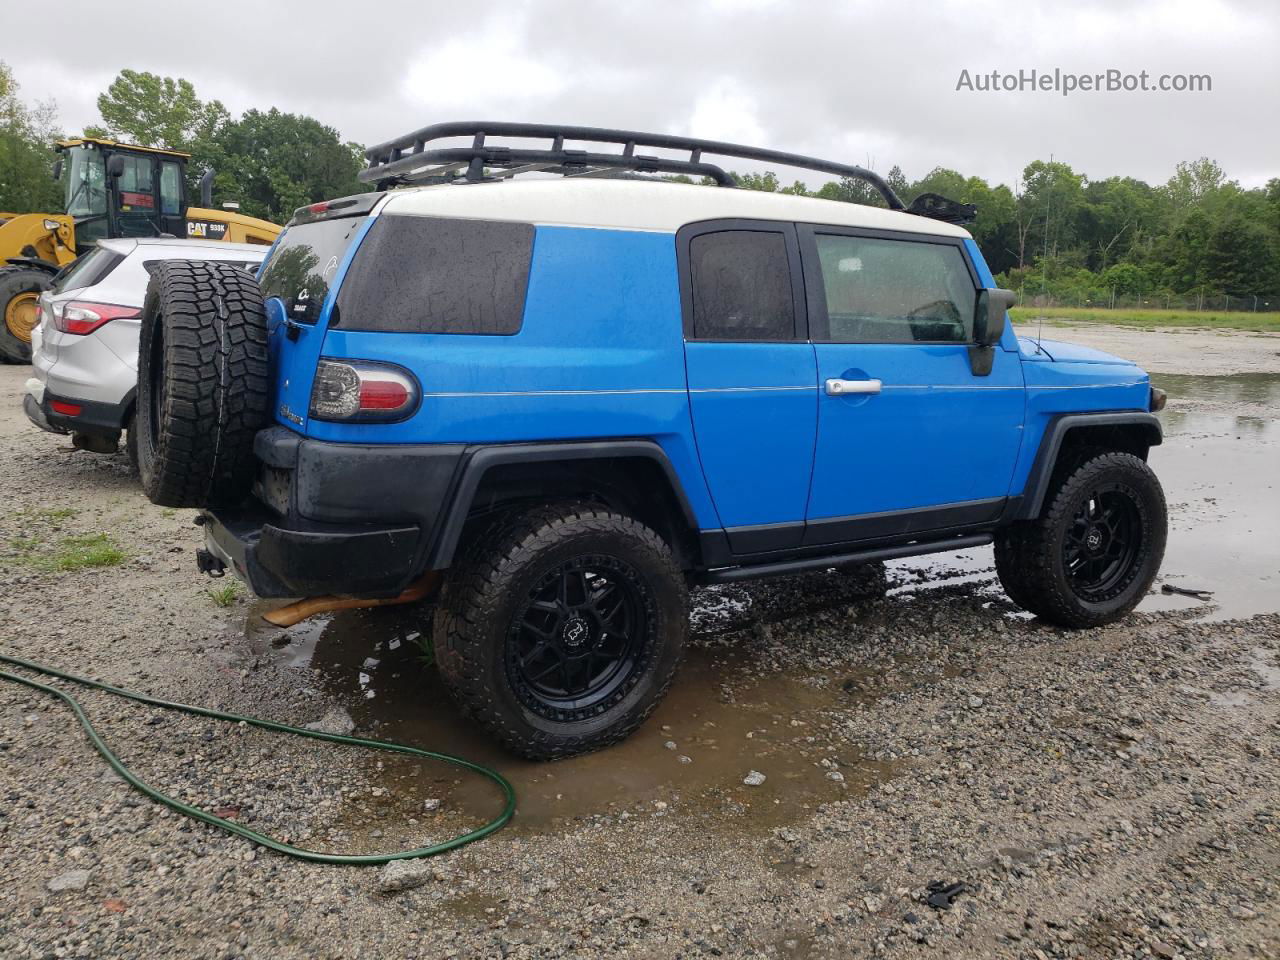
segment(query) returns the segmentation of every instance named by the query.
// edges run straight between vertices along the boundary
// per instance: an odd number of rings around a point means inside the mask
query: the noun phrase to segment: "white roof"
[[[184,250],[189,250],[195,255],[201,250],[205,256],[212,252],[220,252],[251,256],[261,260],[270,248],[266,245],[241,243],[226,241],[190,240],[173,237],[145,237],[143,238],[113,238],[98,241],[98,245],[121,255],[128,255],[137,247],[177,247]]]
[[[515,179],[474,184],[448,184],[391,191],[378,212],[406,215],[432,216],[673,233],[686,224],[708,220],[738,218],[802,222],[900,231],[952,237],[969,237],[969,233],[961,227],[928,218],[865,205],[784,194],[678,183],[586,178],[557,178],[553,179]]]

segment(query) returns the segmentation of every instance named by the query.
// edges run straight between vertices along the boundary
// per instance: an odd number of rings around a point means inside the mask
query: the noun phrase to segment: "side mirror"
[[[52,179],[56,181],[60,180],[63,168],[63,160],[60,158],[54,161],[52,167]]]
[[[116,179],[123,175],[125,166],[124,157],[118,154],[109,157],[106,162],[106,174],[109,178]]]
[[[200,203],[203,208],[209,208],[213,206],[212,194],[215,172],[212,168],[207,168],[198,181]]]
[[[997,288],[982,289],[978,294],[975,315],[975,344],[982,346],[993,346],[1001,340],[1005,329],[1006,311],[1016,303],[1016,294],[1008,290]]]

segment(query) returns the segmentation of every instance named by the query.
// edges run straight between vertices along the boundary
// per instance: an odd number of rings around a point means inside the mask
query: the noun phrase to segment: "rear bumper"
[[[281,426],[262,430],[255,439],[255,452],[261,466],[255,495],[236,507],[208,509],[202,512],[207,550],[249,584],[259,597],[291,597],[329,594],[395,597],[425,570],[427,553],[445,513],[465,445],[365,445],[330,443],[307,439]]]
[[[296,597],[338,593],[353,595],[396,595],[413,579],[415,553],[421,530],[416,525],[394,527],[319,525],[307,530],[291,529],[265,508],[251,506],[202,512],[207,550],[233,571],[260,597]]]
[[[121,403],[105,403],[58,396],[46,390],[41,391],[39,399],[31,390],[24,395],[23,408],[31,422],[42,430],[55,433],[81,433],[116,440],[125,427],[134,399],[132,391]]]

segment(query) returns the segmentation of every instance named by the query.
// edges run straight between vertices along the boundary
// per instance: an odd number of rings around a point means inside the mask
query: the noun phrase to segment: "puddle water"
[[[760,663],[735,634],[851,604],[859,588],[842,574],[828,572],[698,591],[693,609],[694,645],[673,689],[639,733],[608,750],[553,763],[530,763],[513,758],[458,714],[435,671],[424,666],[421,647],[427,610],[395,608],[339,612],[281,631],[259,618],[269,604],[256,604],[249,612],[247,631],[253,654],[282,666],[312,670],[312,683],[345,704],[360,732],[463,756],[502,770],[517,789],[519,809],[512,831],[534,834],[595,817],[658,817],[677,812],[705,817],[708,828],[751,834],[792,822],[822,802],[863,792],[894,773],[889,764],[869,760],[831,733],[830,713],[886,691],[885,669],[856,673],[823,666],[820,657],[803,669],[777,669]],[[1153,594],[1143,609],[1192,609],[1210,618],[1240,617],[1280,609],[1280,419],[1280,376],[1253,374],[1227,377],[1155,376],[1173,400],[1162,416],[1167,440],[1150,455],[1170,502],[1171,532],[1161,580],[1215,593],[1213,605],[1184,597]],[[396,758],[379,767],[377,792],[338,819],[330,839],[358,838],[389,818],[416,824],[427,800],[440,800],[441,816],[494,809],[492,786],[444,767]],[[890,601],[856,614],[863,619],[892,616],[921,591],[978,582],[997,604],[990,547],[890,563]],[[1257,671],[1267,683],[1278,682],[1272,661],[1257,661]],[[741,781],[752,769],[767,775],[764,784],[750,788]]]
[[[702,813],[740,833],[769,829],[794,820],[818,804],[861,792],[890,776],[889,764],[868,760],[829,733],[824,711],[847,707],[877,685],[876,678],[846,670],[830,675],[812,672],[753,675],[731,648],[692,647],[671,691],[642,729],[623,743],[592,754],[551,763],[523,761],[511,756],[459,715],[435,670],[425,667],[419,642],[425,611],[384,609],[339,612],[289,629],[287,646],[274,647],[286,633],[260,620],[267,603],[250,609],[247,630],[253,655],[287,665],[313,668],[318,686],[344,704],[361,733],[451,753],[500,769],[515,786],[519,805],[514,832],[541,832],[567,820],[585,820],[595,816],[663,816],[669,811]],[[372,801],[380,817],[422,816],[424,800],[438,799],[442,810],[490,810],[494,804],[491,784],[433,765],[397,758],[385,761],[377,782],[386,792]],[[767,775],[762,786],[746,786],[742,781],[752,769]],[[358,832],[361,826],[348,821],[338,826]],[[711,607],[727,602],[712,595]]]
[[[1177,586],[1214,591],[1213,606],[1203,614],[1209,619],[1243,617],[1280,610],[1280,418],[1280,375],[1255,373],[1226,376],[1153,375],[1153,383],[1169,392],[1171,405],[1160,415],[1165,429],[1165,443],[1151,451],[1150,462],[1160,476],[1170,507],[1170,536],[1160,579]],[[1193,598],[1157,594],[1147,598],[1142,609],[1194,609],[1209,606]]]
[[[1164,444],[1151,450],[1150,460],[1164,487],[1170,511],[1170,532],[1165,557],[1155,591],[1141,603],[1139,610],[1186,610],[1212,621],[1280,611],[1280,374],[1252,373],[1221,376],[1155,374],[1152,381],[1170,394],[1170,406],[1160,414],[1165,432]],[[889,568],[897,586],[891,593],[905,594],[956,583],[988,580],[994,575],[994,561],[990,547],[890,562]],[[1214,591],[1212,602],[1158,592],[1160,582],[1188,588]]]

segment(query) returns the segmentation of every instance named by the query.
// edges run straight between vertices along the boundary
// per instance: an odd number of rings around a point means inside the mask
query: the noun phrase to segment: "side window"
[[[783,232],[728,230],[693,236],[689,250],[693,312],[693,334],[696,339],[738,341],[778,341],[795,339],[795,313],[786,240]]]
[[[162,161],[160,167],[160,190],[161,212],[166,215],[176,215],[180,213],[181,199],[181,177],[179,164],[171,161]]]
[[[532,257],[534,227],[528,223],[391,215],[379,217],[364,240],[339,291],[337,319],[329,323],[345,330],[412,333],[512,335],[521,330]],[[272,259],[269,272],[281,258],[279,251]]]
[[[902,240],[892,240],[818,233],[815,237],[827,316],[826,336],[816,330],[815,339],[848,343],[971,342],[973,335],[976,291],[960,250],[949,244]]]
[[[119,179],[120,202],[122,211],[151,213],[155,207],[151,158],[126,156],[124,160],[123,172]]]

